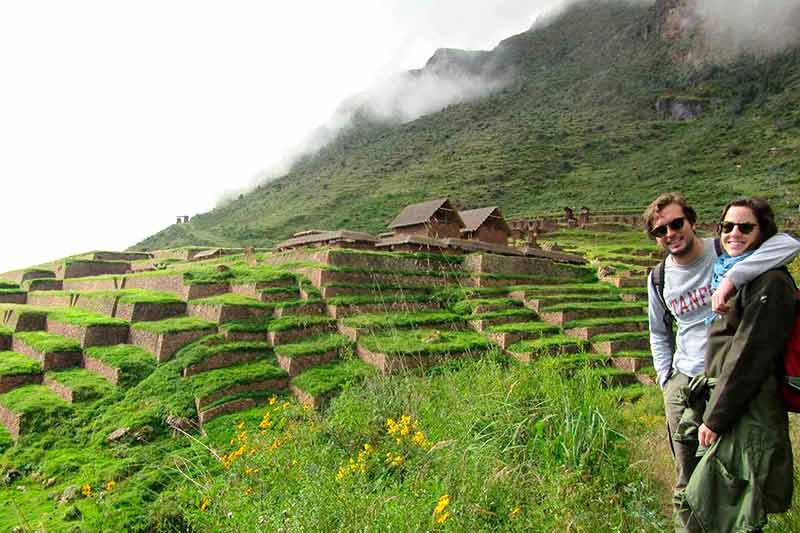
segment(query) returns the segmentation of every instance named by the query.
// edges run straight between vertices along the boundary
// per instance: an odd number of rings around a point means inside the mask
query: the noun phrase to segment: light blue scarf
[[[723,253],[717,257],[713,267],[713,272],[711,286],[712,294],[719,286],[726,273],[736,264],[751,255],[754,251],[749,251],[734,257],[728,255],[727,253]],[[710,325],[712,321],[720,315],[713,312],[705,319],[706,325]]]

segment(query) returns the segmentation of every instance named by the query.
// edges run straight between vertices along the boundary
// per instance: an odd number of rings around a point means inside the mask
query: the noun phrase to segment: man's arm
[[[648,314],[651,351],[659,385],[663,388],[671,373],[673,357],[673,340],[672,331],[668,330],[664,320],[666,312],[656,294],[652,278],[653,271],[648,276]]]
[[[734,295],[737,289],[767,271],[788,264],[800,253],[800,241],[785,233],[778,233],[766,241],[748,257],[735,265],[726,275],[712,296],[712,311],[717,312],[728,312],[727,300]]]

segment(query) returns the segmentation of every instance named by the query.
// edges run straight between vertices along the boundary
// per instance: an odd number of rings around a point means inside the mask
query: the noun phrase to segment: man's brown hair
[[[643,221],[645,225],[647,236],[654,240],[652,233],[653,226],[657,213],[670,204],[676,204],[681,207],[686,219],[691,225],[695,224],[697,219],[695,210],[689,206],[685,198],[681,193],[675,192],[670,192],[659,195],[645,210],[642,216]]]

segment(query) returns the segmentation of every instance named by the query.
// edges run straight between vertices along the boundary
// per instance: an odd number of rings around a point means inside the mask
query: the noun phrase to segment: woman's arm
[[[723,363],[722,369],[705,411],[704,423],[711,432],[719,434],[724,433],[733,426],[759,391],[764,382],[782,360],[785,345],[793,324],[795,299],[794,286],[783,271],[771,271],[754,280],[745,287],[740,297],[741,319]]]

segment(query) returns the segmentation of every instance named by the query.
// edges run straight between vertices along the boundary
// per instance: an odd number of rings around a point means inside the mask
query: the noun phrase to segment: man
[[[658,382],[663,391],[669,438],[676,466],[676,481],[674,491],[676,517],[680,525],[685,521],[678,503],[697,461],[697,442],[673,440],[686,403],[684,391],[693,377],[703,373],[711,312],[726,312],[728,299],[743,285],[766,271],[788,263],[800,250],[800,242],[785,234],[778,234],[768,240],[750,256],[733,266],[712,296],[711,283],[714,263],[717,257],[716,246],[713,239],[701,239],[695,235],[696,214],[680,193],[665,193],[655,199],[645,211],[643,217],[648,233],[668,254],[664,267],[663,299],[677,325],[677,333],[674,337],[667,313],[657,292],[653,272],[648,278],[648,308],[651,349]]]

